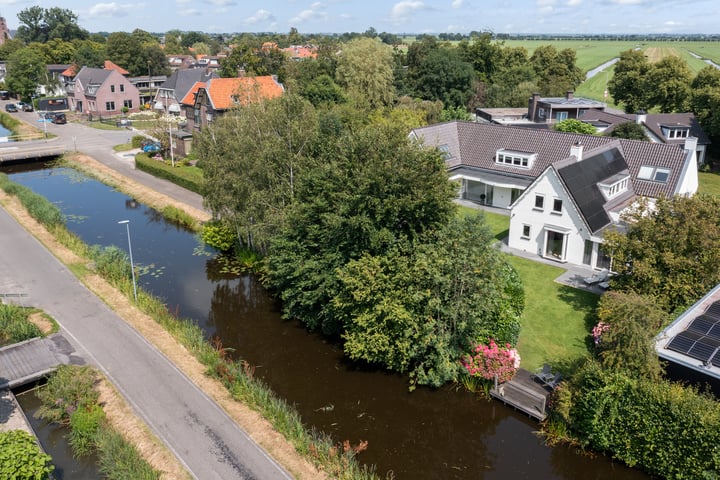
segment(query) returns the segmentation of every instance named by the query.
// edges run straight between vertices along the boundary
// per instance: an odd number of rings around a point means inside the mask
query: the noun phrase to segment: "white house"
[[[630,206],[640,197],[651,199],[692,194],[697,191],[698,181],[695,138],[688,138],[682,146],[551,131],[466,122],[450,122],[413,130],[411,136],[425,145],[437,147],[444,153],[450,178],[460,182],[459,197],[479,203],[509,209],[511,214],[508,244],[511,248],[534,253],[553,260],[598,268],[609,268],[609,258],[601,250],[604,231],[619,223],[622,210]]]

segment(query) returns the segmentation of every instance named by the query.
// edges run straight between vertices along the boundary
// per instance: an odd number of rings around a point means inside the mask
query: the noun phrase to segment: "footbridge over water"
[[[57,333],[44,338],[36,338],[0,348],[0,389],[8,388],[13,389],[39,380],[57,369],[60,364],[84,364],[83,360],[74,354],[74,349],[70,343],[62,334]]]
[[[48,159],[58,157],[65,153],[65,147],[57,143],[49,143],[43,140],[38,141],[10,142],[0,143],[0,165],[8,163],[15,163],[27,160],[44,159]]]

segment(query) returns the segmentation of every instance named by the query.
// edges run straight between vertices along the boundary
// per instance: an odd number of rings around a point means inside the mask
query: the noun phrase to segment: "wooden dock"
[[[493,388],[489,391],[491,396],[520,411],[539,421],[543,421],[547,417],[546,404],[551,391],[536,380],[529,371],[520,368],[515,375],[510,381],[498,385],[497,388]]]
[[[7,388],[15,388],[39,380],[55,370],[60,364],[79,364],[84,362],[73,354],[74,350],[66,338],[59,334],[55,334],[45,338],[36,338],[0,348],[0,389]]]

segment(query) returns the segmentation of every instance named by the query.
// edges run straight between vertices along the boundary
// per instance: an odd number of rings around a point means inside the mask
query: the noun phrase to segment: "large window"
[[[129,109],[132,109],[133,107],[133,103],[131,99],[129,100],[124,100],[123,104],[125,105],[123,106]]]
[[[531,168],[535,155],[530,153],[522,152],[518,152],[507,150],[498,150],[496,153],[496,163],[498,164],[509,165],[524,168]]]
[[[558,111],[557,113],[556,111],[555,117],[557,121],[562,121],[567,119],[568,117],[568,112],[564,111]]]
[[[113,101],[108,101],[110,102],[106,102],[105,107],[106,111],[115,111],[115,102]]]
[[[638,173],[638,179],[666,183],[672,170],[666,168],[651,166],[642,166]]]

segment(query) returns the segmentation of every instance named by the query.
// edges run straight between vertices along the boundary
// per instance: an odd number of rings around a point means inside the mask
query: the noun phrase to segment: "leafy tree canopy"
[[[8,71],[5,77],[5,82],[8,90],[12,91],[18,94],[21,98],[28,99],[35,93],[37,86],[44,83],[46,79],[46,68],[44,58],[33,48],[26,47],[13,53],[8,60]]]
[[[636,140],[650,141],[649,140],[642,126],[635,122],[629,121],[618,125],[610,132],[609,136],[617,138]]]
[[[375,39],[363,37],[351,41],[343,45],[337,62],[336,75],[338,83],[346,88],[349,96],[355,105],[373,109],[391,105],[395,97],[393,87],[392,48]]]
[[[720,199],[714,196],[698,194],[691,197],[677,197],[670,199],[657,199],[654,208],[638,208],[625,217],[628,224],[627,233],[609,232],[605,237],[605,249],[613,255],[613,270],[619,273],[611,280],[612,288],[655,297],[659,306],[670,312],[689,306],[720,282]]]
[[[45,9],[39,6],[33,6],[20,11],[17,16],[20,23],[15,36],[26,43],[35,42],[39,42],[43,43],[53,39],[57,39],[67,41],[78,39],[87,39],[89,35],[87,31],[83,29],[77,24],[78,17],[72,10],[55,7]]]
[[[556,123],[553,128],[557,131],[570,133],[587,134],[592,135],[597,134],[596,128],[592,125],[581,121],[576,119],[567,119]]]
[[[649,108],[645,90],[644,79],[650,68],[650,64],[642,51],[638,50],[628,50],[621,53],[619,61],[615,63],[614,70],[614,74],[608,84],[608,90],[615,102],[624,105],[625,112],[634,113],[640,110],[645,110]]]

